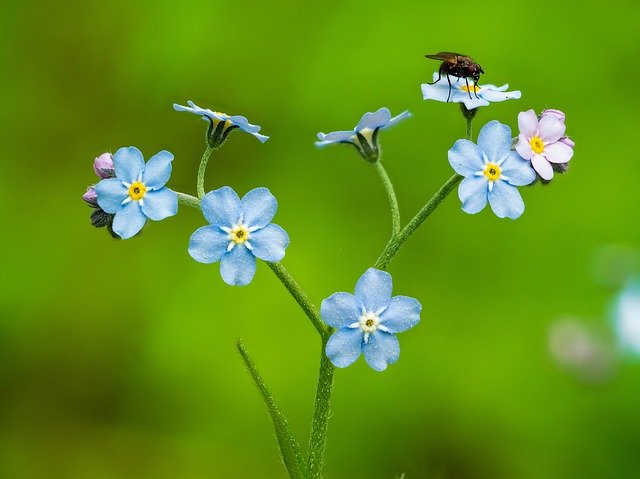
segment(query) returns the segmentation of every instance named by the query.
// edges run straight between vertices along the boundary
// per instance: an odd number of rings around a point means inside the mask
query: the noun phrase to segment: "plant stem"
[[[472,122],[473,118],[469,117],[467,117],[466,120],[466,139],[471,141],[472,139]]]
[[[401,226],[399,208],[394,189],[390,179],[380,160],[377,160],[374,164],[386,190],[389,200],[391,210],[392,222],[392,238],[398,235]]]
[[[398,235],[389,242],[376,262],[374,267],[384,270],[403,244],[427,218],[462,179],[462,175],[454,174],[433,196],[414,217],[401,231]]]
[[[175,191],[173,191],[177,194],[179,202],[191,207],[194,208],[198,209],[200,206],[200,200],[197,198],[193,196],[183,193]]]
[[[197,194],[200,199],[205,195],[204,187],[204,179],[206,167],[210,156],[214,148],[208,145],[202,156],[199,166],[197,176],[197,183],[196,188]]]
[[[320,364],[313,420],[311,430],[308,455],[308,467],[309,479],[318,479],[322,478],[322,469],[324,465],[325,450],[327,437],[328,422],[330,414],[330,400],[333,383],[334,368],[325,353],[326,343],[328,339],[328,335],[323,337],[322,343]]]
[[[324,325],[320,319],[317,309],[306,294],[281,263],[276,263],[266,262],[269,266],[283,284],[294,298],[310,320],[320,335],[323,339],[328,336],[330,332],[330,328]]]
[[[258,371],[241,339],[237,339],[236,346],[248,371],[259,391],[262,397],[270,415],[274,426],[283,461],[291,479],[307,479],[305,461],[299,444],[292,432],[288,422]]]

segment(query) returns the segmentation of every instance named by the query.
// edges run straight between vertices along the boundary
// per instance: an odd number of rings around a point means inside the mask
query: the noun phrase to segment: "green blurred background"
[[[148,158],[163,148],[175,153],[171,188],[193,194],[205,124],[195,116],[172,111],[171,103],[192,100],[203,107],[246,116],[272,138],[263,145],[247,134],[235,133],[209,164],[207,190],[229,184],[242,194],[255,186],[268,186],[280,202],[275,222],[286,228],[292,240],[284,263],[317,304],[334,291],[349,291],[382,248],[391,228],[386,196],[373,168],[347,147],[314,148],[315,133],[352,128],[363,113],[386,105],[395,114],[409,108],[414,117],[381,135],[385,165],[396,186],[404,220],[408,219],[452,173],[445,154],[466,128],[456,105],[421,101],[420,87],[438,66],[422,55],[442,50],[465,51],[484,65],[483,81],[522,90],[522,99],[484,107],[476,117],[475,128],[495,118],[517,129],[516,113],[527,109],[560,108],[567,113],[568,132],[578,146],[569,172],[548,185],[522,189],[527,211],[518,221],[499,220],[488,210],[472,217],[463,213],[456,195],[450,196],[390,264],[396,293],[417,297],[425,306],[420,326],[401,335],[402,359],[383,373],[372,372],[362,361],[336,374],[326,470],[327,478],[425,478],[640,478],[640,365],[622,361],[608,380],[585,382],[557,366],[547,348],[549,328],[562,316],[575,316],[611,339],[606,314],[615,291],[594,276],[594,258],[604,245],[640,248],[637,136],[640,4],[630,1],[533,3],[388,1],[262,2],[181,1],[41,2],[8,0],[0,13],[0,134],[3,160],[0,187],[3,203],[0,294],[0,478],[285,478],[268,416],[234,349],[235,337],[242,337],[304,444],[311,418],[319,349],[315,331],[270,270],[262,263],[251,286],[233,289],[222,282],[216,265],[199,265],[186,254],[189,235],[205,222],[198,212],[182,206],[178,216],[146,226],[140,237],[119,242],[89,225],[89,209],[79,197],[95,179],[91,163],[100,153],[135,144]]]

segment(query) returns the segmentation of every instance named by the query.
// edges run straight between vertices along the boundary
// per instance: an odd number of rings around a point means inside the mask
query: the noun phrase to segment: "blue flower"
[[[220,261],[220,272],[223,279],[229,285],[245,285],[251,282],[256,270],[256,258],[271,262],[280,261],[285,255],[285,250],[289,244],[288,234],[279,226],[271,222],[277,210],[277,201],[267,188],[262,187],[251,190],[241,200],[232,188],[226,186],[206,194],[201,201],[201,209],[205,218],[209,221],[210,225],[199,228],[191,235],[188,252],[196,261],[207,264]]]
[[[495,120],[486,124],[479,133],[477,145],[470,141],[462,139],[457,141],[448,153],[449,162],[456,172],[465,177],[459,187],[458,193],[464,211],[470,214],[477,213],[483,209],[488,201],[495,214],[501,218],[507,217],[517,219],[524,212],[524,203],[516,187],[531,184],[537,177],[530,163],[511,150],[511,131],[509,127]]]
[[[614,305],[614,324],[619,345],[622,350],[640,357],[640,282],[630,282],[622,291],[617,298]]]
[[[144,225],[147,218],[156,221],[175,215],[178,209],[178,201],[176,193],[164,186],[171,176],[173,155],[167,151],[162,151],[153,156],[145,165],[142,153],[135,147],[119,148],[113,156],[113,161],[115,172],[115,178],[102,179],[95,187],[98,205],[107,213],[115,215],[113,219],[113,231],[123,239],[127,239],[138,233]]]
[[[377,141],[377,137],[379,130],[387,128],[394,125],[400,121],[411,116],[409,112],[405,111],[395,117],[392,118],[389,109],[382,107],[374,113],[368,112],[364,114],[354,130],[346,131],[337,131],[326,134],[321,132],[316,135],[320,141],[316,141],[316,146],[324,146],[337,143],[345,143],[354,145],[364,159],[371,162],[376,162],[379,155],[379,149]]]
[[[262,127],[256,125],[250,124],[246,117],[238,115],[230,116],[224,113],[216,112],[209,109],[204,109],[197,106],[191,101],[187,101],[189,107],[173,104],[174,111],[186,111],[200,116],[205,120],[210,122],[208,134],[208,140],[211,146],[216,148],[222,145],[231,131],[238,128],[254,136],[263,143],[270,137],[258,133]]]
[[[369,267],[357,282],[354,295],[346,292],[338,292],[322,301],[320,314],[324,321],[337,330],[329,339],[326,346],[326,355],[336,367],[346,367],[355,362],[362,352],[369,366],[377,371],[385,370],[388,364],[393,364],[398,360],[400,352],[398,341],[395,334],[409,329],[417,324],[420,319],[421,305],[416,299],[404,296],[392,296],[392,279],[389,273]]]
[[[464,103],[465,107],[470,110],[482,106],[486,106],[493,102],[500,102],[511,99],[518,99],[522,96],[520,91],[507,92],[508,84],[498,87],[494,85],[478,85],[474,86],[473,82],[465,81],[465,78],[461,78],[450,75],[448,77],[451,83],[451,89],[447,80],[447,75],[443,75],[441,79],[436,83],[432,84],[422,84],[421,87],[424,100],[434,100],[443,102],[447,102],[447,97],[449,102],[453,102]],[[438,72],[435,72],[433,76],[434,82],[438,80]]]

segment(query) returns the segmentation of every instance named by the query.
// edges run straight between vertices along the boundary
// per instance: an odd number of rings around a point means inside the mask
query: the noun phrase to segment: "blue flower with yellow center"
[[[352,144],[364,159],[371,162],[376,162],[379,155],[379,150],[377,138],[379,131],[394,125],[400,121],[411,116],[407,110],[392,118],[389,109],[383,107],[373,113],[369,112],[365,113],[360,120],[354,130],[344,131],[337,131],[326,134],[321,132],[317,135],[319,141],[315,142],[316,146],[323,146],[338,143]]]
[[[210,225],[199,228],[191,236],[188,251],[196,261],[207,264],[220,261],[220,272],[223,279],[229,285],[245,285],[251,282],[256,270],[256,258],[271,262],[276,262],[282,259],[289,244],[289,237],[285,230],[271,222],[277,210],[277,201],[267,188],[262,187],[251,190],[241,200],[232,188],[226,186],[206,194],[201,201],[201,210]]]
[[[115,177],[102,180],[94,187],[98,205],[107,213],[114,215],[112,227],[114,232],[123,239],[127,239],[138,233],[144,225],[147,219],[158,221],[176,214],[178,209],[178,201],[176,193],[164,186],[171,176],[173,155],[167,151],[162,151],[156,154],[145,164],[142,153],[135,147],[119,148],[113,156],[113,161]]]
[[[211,145],[216,148],[226,141],[228,134],[235,129],[239,129],[252,135],[263,143],[270,137],[258,133],[262,127],[251,124],[246,117],[238,115],[230,115],[208,109],[204,109],[198,106],[193,101],[188,101],[188,107],[177,104],[172,104],[175,111],[186,111],[200,116],[205,120],[210,122],[208,134],[208,140]]]
[[[344,368],[354,363],[362,352],[368,365],[376,371],[386,370],[387,365],[397,362],[400,353],[399,344],[395,334],[410,329],[420,321],[421,305],[416,299],[404,296],[392,296],[392,279],[389,273],[371,267],[361,276],[356,285],[354,293],[338,292],[322,301],[320,315],[326,323],[337,330],[328,340],[325,351],[327,356],[336,367]]]
[[[530,163],[511,150],[511,131],[509,127],[495,120],[486,124],[481,130],[478,136],[478,145],[466,139],[457,140],[448,153],[449,162],[456,172],[465,177],[460,184],[458,192],[464,212],[475,214],[482,210],[488,202],[496,215],[501,218],[508,217],[516,220],[524,211],[524,203],[516,187],[531,184],[537,177]]]
[[[487,84],[483,85],[476,85],[468,79],[456,77],[452,75],[445,75],[438,81],[439,74],[435,71],[433,78],[436,83],[430,84],[426,83],[421,85],[424,100],[433,100],[443,102],[463,103],[467,109],[471,110],[481,106],[486,106],[493,102],[500,102],[511,99],[518,99],[522,96],[520,91],[507,91],[510,85],[506,84],[499,87],[494,85]]]

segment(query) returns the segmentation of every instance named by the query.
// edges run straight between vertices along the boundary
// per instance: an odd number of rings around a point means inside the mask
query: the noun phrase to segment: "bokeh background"
[[[606,374],[585,375],[558,364],[549,350],[549,333],[560,318],[575,317],[605,343],[614,344],[608,315],[619,284],[606,280],[610,260],[628,269],[628,264],[600,251],[640,249],[637,135],[640,3],[628,1],[506,3],[502,2],[272,1],[264,2],[158,1],[7,1],[0,16],[0,108],[2,227],[0,294],[0,478],[285,478],[268,416],[233,346],[241,336],[305,445],[311,418],[319,350],[316,332],[269,269],[262,263],[251,286],[233,289],[222,282],[216,265],[199,265],[186,254],[189,235],[205,221],[197,211],[182,206],[178,216],[146,226],[140,237],[119,242],[89,225],[89,209],[79,197],[95,179],[91,161],[101,153],[134,144],[148,157],[164,148],[175,154],[171,188],[193,194],[205,124],[195,116],[172,111],[171,103],[189,100],[216,110],[245,115],[272,137],[265,145],[239,132],[210,160],[206,189],[230,185],[242,194],[255,186],[268,186],[280,202],[276,220],[292,238],[284,263],[317,304],[335,291],[349,291],[384,246],[391,228],[386,196],[373,168],[347,147],[314,148],[315,133],[352,128],[363,113],[386,105],[395,114],[409,108],[414,117],[381,135],[385,165],[396,186],[404,220],[408,219],[452,173],[445,154],[466,128],[456,105],[421,101],[420,87],[438,66],[422,55],[443,50],[461,51],[475,57],[487,71],[482,81],[522,90],[522,99],[481,108],[475,127],[495,118],[516,128],[518,111],[558,107],[567,113],[568,133],[578,145],[569,173],[522,190],[527,209],[519,221],[499,220],[488,210],[471,217],[452,194],[390,264],[396,293],[420,298],[424,308],[421,325],[401,336],[402,359],[383,373],[372,372],[362,361],[336,373],[326,470],[327,478],[436,478],[498,479],[639,477],[640,471],[640,366],[630,358],[619,358]]]

